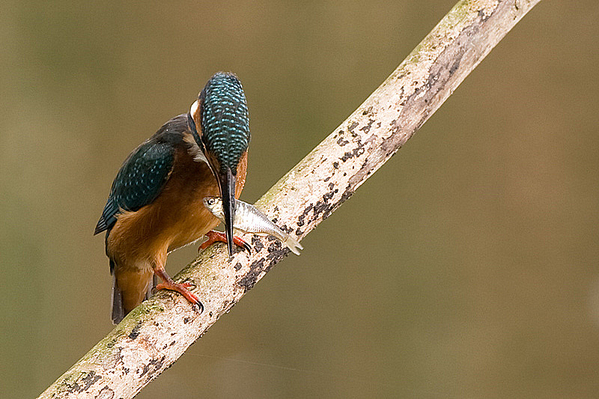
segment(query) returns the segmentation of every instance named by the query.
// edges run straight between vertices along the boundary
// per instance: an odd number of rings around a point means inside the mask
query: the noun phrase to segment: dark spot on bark
[[[341,137],[337,140],[337,144],[340,146],[344,146],[348,144],[349,142],[350,141],[346,140],[342,137]]]
[[[317,217],[322,217],[323,220],[327,218],[332,210],[332,206],[326,202],[324,201],[318,201],[314,208],[314,216],[313,220],[317,220]]]
[[[117,360],[116,363],[119,364],[123,365],[124,363],[124,361],[122,353],[122,348],[118,347],[120,348],[117,348],[117,352],[116,356],[115,356]]]
[[[298,227],[295,232],[298,237],[302,235],[303,233],[303,231]]]
[[[280,226],[280,229],[286,233],[290,234],[293,230],[293,228],[286,226],[288,225],[282,225],[284,226]]]
[[[333,167],[336,169],[340,168],[339,167],[339,163],[337,162],[333,162]]]
[[[296,233],[299,237],[304,232],[298,228],[317,220],[320,218],[325,219],[331,214],[333,210],[337,208],[340,202],[332,203],[331,200],[335,194],[339,192],[339,189],[333,190],[335,184],[331,183],[329,185],[330,192],[326,193],[322,196],[322,200],[317,201],[316,204],[312,204],[305,208],[304,212],[298,217]]]
[[[238,262],[234,267],[235,270],[238,271],[240,270],[242,266],[241,263]]]
[[[282,245],[280,241],[273,237],[273,239],[274,240],[270,240],[270,237],[272,237],[272,236],[269,236],[269,238],[270,243],[268,247],[268,252],[271,253],[280,250]]]
[[[263,259],[256,260],[250,264],[248,273],[236,283],[236,284],[246,292],[253,288],[259,277],[269,271],[272,266],[286,256],[286,254],[290,252],[288,248],[282,248],[281,242],[273,236],[267,236],[270,243],[268,247],[269,254]]]
[[[155,375],[159,374],[163,366],[166,356],[163,356],[160,358],[150,360],[148,364],[144,365],[144,366],[140,374],[140,378],[147,374],[147,381],[153,379]]]
[[[257,280],[259,275],[262,271],[264,269],[265,259],[261,259],[251,263],[249,272],[242,278],[237,282],[238,286],[242,288],[247,292],[254,286]]]
[[[186,324],[187,324],[191,322],[191,319],[189,317],[185,317],[183,320],[185,325]]]
[[[264,247],[264,246],[261,240],[255,235],[253,236],[252,237],[252,245],[256,251],[256,252],[260,252]]]
[[[308,214],[313,210],[313,206],[312,204],[308,206],[304,211],[298,218],[298,220],[297,225],[300,227],[304,225],[305,224],[305,220],[308,216]]]
[[[449,71],[450,76],[454,74],[457,69],[458,69],[461,62],[461,58],[457,58],[450,68]]]
[[[328,176],[325,180],[324,178],[324,182],[328,182],[331,178],[331,176]]]
[[[358,123],[354,121],[349,127],[348,130],[350,133],[354,134],[353,130],[358,126]]]
[[[279,246],[278,249],[269,253],[266,258],[270,262],[267,266],[266,265],[265,272],[269,271],[272,266],[277,263],[281,260],[285,258],[285,257],[290,251],[289,249],[285,247]]]
[[[344,162],[351,158],[353,158],[361,155],[365,152],[363,144],[359,143],[358,142],[358,147],[354,148],[351,152],[346,152],[340,159]]]
[[[363,126],[360,130],[367,134],[370,130],[372,126],[372,124],[376,121],[372,119],[369,119],[369,121],[367,125]]]
[[[213,311],[209,312],[209,317],[213,317],[213,312],[211,312]]]
[[[348,185],[345,192],[343,193],[341,198],[339,202],[340,204],[344,202],[350,198],[353,194],[355,190]]]
[[[243,252],[246,250],[242,247],[240,247],[236,245],[233,245],[234,254],[241,253],[239,252]]]
[[[96,374],[94,370],[89,372],[82,372],[80,376],[82,377],[72,384],[66,382],[67,388],[67,392],[72,393],[77,393],[86,391],[102,377]]]
[[[400,133],[402,128],[399,124],[397,119],[393,120],[392,120],[389,125],[390,125],[390,129],[393,135],[396,135]]]
[[[131,340],[135,340],[139,335],[139,332],[141,328],[142,323],[140,322],[139,321],[128,336]]]
[[[245,276],[245,277],[238,281],[238,286],[242,288],[246,292],[252,289],[256,282],[257,282],[257,276],[259,275],[253,272]]]
[[[105,386],[100,390],[98,394],[95,398],[98,399],[110,399],[114,398],[115,394],[115,393],[112,389],[107,386]]]

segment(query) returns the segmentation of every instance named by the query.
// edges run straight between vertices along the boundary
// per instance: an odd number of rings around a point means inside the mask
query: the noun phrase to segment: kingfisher
[[[134,308],[150,295],[153,288],[177,291],[201,310],[203,307],[198,297],[188,289],[191,285],[187,283],[175,283],[165,270],[166,257],[171,251],[195,242],[204,236],[209,238],[200,248],[204,248],[215,242],[226,242],[230,257],[233,253],[233,244],[250,249],[248,244],[233,234],[236,200],[244,187],[247,171],[247,155],[250,138],[249,115],[245,94],[240,81],[234,73],[218,72],[210,78],[186,114],[179,115],[169,120],[152,136],[136,148],[126,159],[117,174],[104,209],[95,229],[95,235],[106,230],[105,245],[113,278],[112,299],[112,321],[116,325]],[[204,206],[203,199],[211,196],[221,197],[223,203],[225,234],[212,230],[221,222]],[[156,276],[162,278],[162,283],[155,286]]]

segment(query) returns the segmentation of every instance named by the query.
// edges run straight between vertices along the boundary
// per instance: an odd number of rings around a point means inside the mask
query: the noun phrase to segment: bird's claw
[[[204,309],[203,303],[199,301],[196,303],[192,304],[192,308],[198,312],[198,314],[199,314],[203,313]]]
[[[202,243],[198,248],[198,252],[207,248],[214,243],[219,242],[227,243],[227,239],[225,234],[217,231],[212,230],[206,234],[207,240]],[[236,246],[241,247],[247,251],[251,253],[251,245],[241,238],[237,236],[233,236],[233,242]]]
[[[196,306],[200,313],[203,313],[204,307],[200,300],[195,294],[187,289],[194,286],[193,284],[185,282],[183,283],[176,283],[171,281],[169,282],[164,282],[157,285],[156,288],[158,290],[162,290],[164,289],[178,292],[190,302],[195,310]]]
[[[235,245],[241,246],[247,251],[250,253],[251,253],[251,247],[249,243],[248,243],[244,240],[239,237],[234,236],[234,242],[237,244]],[[236,238],[238,240],[242,243],[240,244],[239,244],[236,242],[235,241]]]

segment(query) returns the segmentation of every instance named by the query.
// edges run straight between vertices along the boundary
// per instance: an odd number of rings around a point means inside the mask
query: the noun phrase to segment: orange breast
[[[195,162],[183,148],[176,152],[175,165],[166,185],[155,201],[134,212],[123,212],[118,218],[107,240],[107,253],[116,262],[117,267],[125,269],[132,268],[137,269],[164,265],[168,252],[196,241],[218,225],[219,221],[203,204],[203,197],[219,195],[218,184],[207,164],[203,162]],[[240,195],[245,182],[247,166],[247,151],[240,161],[237,173],[236,198]]]

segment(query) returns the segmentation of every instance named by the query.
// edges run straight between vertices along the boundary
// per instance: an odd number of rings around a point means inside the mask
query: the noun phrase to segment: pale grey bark
[[[499,41],[539,0],[471,0],[459,2],[388,78],[354,113],[263,196],[256,205],[291,235],[301,239],[347,200],[363,182],[397,151],[436,110]],[[189,266],[178,275],[178,279],[193,283],[206,311],[199,315],[179,294],[161,291],[129,314],[120,324],[42,394],[40,398],[131,398],[180,357],[191,344],[195,341],[265,275],[270,268],[289,253],[272,237],[263,239],[247,234],[247,238],[258,252],[239,252],[229,262],[224,245],[215,245],[204,252]]]

